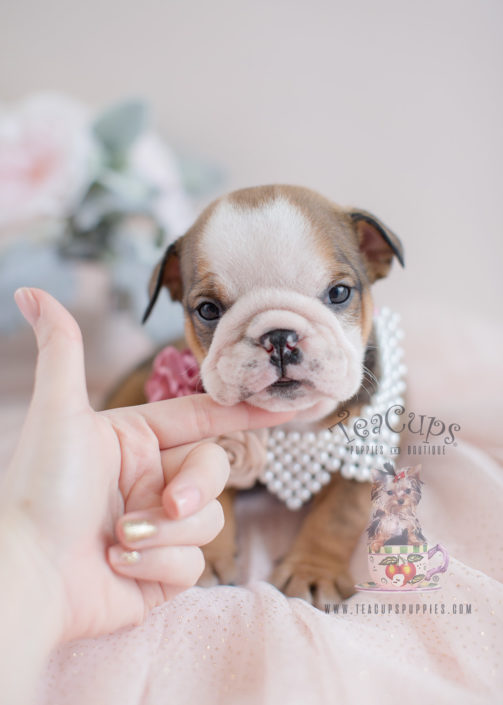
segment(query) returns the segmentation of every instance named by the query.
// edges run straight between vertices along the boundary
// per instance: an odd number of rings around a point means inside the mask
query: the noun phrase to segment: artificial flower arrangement
[[[11,299],[14,289],[26,283],[48,289],[64,303],[71,303],[75,286],[72,263],[81,259],[103,262],[109,271],[115,300],[132,311],[139,320],[146,300],[146,285],[153,267],[169,240],[182,233],[193,220],[192,197],[213,186],[219,179],[218,170],[193,161],[178,162],[169,146],[149,127],[148,108],[142,100],[127,100],[97,115],[75,100],[59,94],[43,94],[30,97],[18,105],[0,109],[0,301],[0,331],[12,330],[20,319]]]

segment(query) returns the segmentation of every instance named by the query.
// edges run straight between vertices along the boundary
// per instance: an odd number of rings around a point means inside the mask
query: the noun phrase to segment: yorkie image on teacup
[[[444,548],[438,544],[430,548],[416,514],[416,508],[421,498],[421,487],[424,483],[419,478],[421,466],[406,467],[396,470],[391,463],[384,463],[383,469],[374,468],[372,472],[372,517],[367,529],[368,539],[368,562],[371,581],[356,587],[368,590],[417,590],[438,589],[439,575],[447,570],[449,560],[448,555]],[[430,567],[430,560],[438,551],[444,556],[440,566]]]

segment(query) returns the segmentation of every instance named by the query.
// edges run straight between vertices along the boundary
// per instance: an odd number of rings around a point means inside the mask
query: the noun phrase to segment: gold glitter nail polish
[[[121,554],[120,559],[121,562],[127,564],[134,564],[140,561],[141,555],[138,551],[126,551]]]
[[[152,537],[157,531],[157,527],[153,524],[145,520],[131,520],[123,523],[122,528],[127,541],[131,542],[143,540]]]

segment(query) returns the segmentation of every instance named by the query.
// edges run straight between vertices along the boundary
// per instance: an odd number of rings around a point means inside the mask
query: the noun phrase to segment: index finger
[[[271,412],[247,404],[243,402],[233,406],[222,406],[211,399],[208,394],[197,394],[115,410],[111,413],[124,413],[133,412],[143,417],[158,438],[159,444],[161,450],[230,432],[273,426],[291,420],[297,411]]]

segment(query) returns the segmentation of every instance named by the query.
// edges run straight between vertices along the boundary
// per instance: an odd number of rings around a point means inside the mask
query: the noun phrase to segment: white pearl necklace
[[[378,453],[359,453],[347,447],[347,439],[339,426],[317,432],[303,432],[275,429],[270,432],[267,443],[267,462],[259,477],[260,481],[265,484],[270,492],[286,503],[287,507],[292,510],[298,509],[330,481],[332,473],[340,472],[343,477],[363,482],[371,480],[371,466],[392,460],[391,448],[399,443],[400,437],[383,423],[379,433],[371,433],[377,421],[371,422],[373,415],[380,414],[383,418],[390,407],[403,404],[403,395],[406,387],[404,379],[406,368],[400,361],[404,352],[397,344],[404,334],[399,327],[399,314],[393,313],[387,308],[383,308],[374,318],[376,341],[381,377],[378,388],[372,397],[369,405],[363,407],[360,418],[367,420],[368,437],[363,439],[356,437],[353,446],[373,446],[379,449]],[[388,417],[392,426],[399,419],[395,413]],[[367,378],[368,385],[373,383]]]

